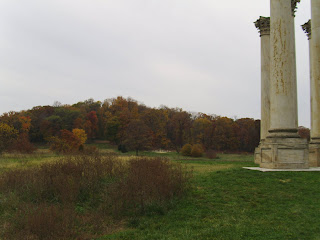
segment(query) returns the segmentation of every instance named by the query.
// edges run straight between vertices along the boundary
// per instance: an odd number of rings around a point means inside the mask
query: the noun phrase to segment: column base
[[[312,167],[320,167],[320,145],[319,140],[315,141],[312,138],[311,141],[309,145],[309,166]]]
[[[298,138],[300,137],[298,133],[298,129],[294,128],[292,129],[271,129],[268,131],[269,133],[267,137],[268,138]]]
[[[254,163],[256,164],[260,164],[261,162],[261,148],[259,143],[259,146],[255,148],[254,157]]]
[[[259,163],[261,168],[276,169],[302,169],[309,168],[308,160],[309,161],[308,155],[309,153],[307,140],[298,137],[294,138],[293,136],[287,137],[282,136],[278,137],[273,136],[268,138],[267,138],[261,146],[259,152],[261,161]]]
[[[264,147],[264,145],[265,139],[262,139],[259,144],[259,146],[255,148],[254,157],[254,163],[256,164],[260,164],[261,162],[261,149],[265,148]]]

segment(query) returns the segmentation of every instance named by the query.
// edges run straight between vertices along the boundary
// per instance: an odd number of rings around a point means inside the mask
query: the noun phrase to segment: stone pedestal
[[[320,167],[320,144],[311,142],[309,145],[309,166],[312,167]]]
[[[308,143],[306,139],[298,138],[270,138],[272,139],[267,139],[263,145],[260,149],[261,161],[260,166],[261,168],[278,169],[298,169],[309,168],[308,161]]]
[[[278,169],[285,169],[308,168],[308,147],[307,140],[300,138],[298,134],[297,87],[296,75],[295,42],[294,19],[294,14],[298,0],[271,0],[270,37],[270,127],[268,135],[264,143],[260,148],[260,152],[261,160],[260,167],[265,168]]]

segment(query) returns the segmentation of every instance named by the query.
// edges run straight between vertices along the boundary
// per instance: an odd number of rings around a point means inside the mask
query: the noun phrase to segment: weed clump
[[[191,152],[191,156],[194,157],[202,157],[203,153],[203,149],[201,145],[200,144],[197,144],[193,145]]]
[[[191,144],[186,144],[182,147],[181,152],[182,156],[191,156],[192,146]]]
[[[126,177],[121,179],[117,186],[118,191],[115,192],[114,200],[118,199],[120,200],[114,202],[117,204],[117,210],[120,210],[122,213],[127,212],[145,214],[148,208],[149,209],[156,206],[159,208],[165,208],[166,203],[175,196],[181,196],[186,188],[188,179],[190,178],[190,173],[183,170],[181,165],[170,163],[167,159],[161,158],[152,159],[144,157],[143,158],[133,159],[128,162]]]
[[[217,152],[214,150],[211,149],[207,150],[205,154],[207,158],[211,159],[215,159],[219,157],[217,157]]]

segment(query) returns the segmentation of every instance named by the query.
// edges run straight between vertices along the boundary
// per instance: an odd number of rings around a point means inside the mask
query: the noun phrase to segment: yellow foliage
[[[15,140],[18,136],[18,131],[12,127],[4,123],[0,123],[0,153],[1,153],[9,147],[13,140]]]
[[[78,129],[76,128],[72,130],[72,133],[77,137],[80,139],[81,145],[82,145],[86,142],[87,138],[87,133],[86,135],[85,130],[81,129]]]

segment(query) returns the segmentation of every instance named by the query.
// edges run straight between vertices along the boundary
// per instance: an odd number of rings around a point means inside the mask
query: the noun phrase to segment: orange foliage
[[[21,131],[24,132],[29,132],[31,125],[31,118],[28,116],[23,116],[19,117],[19,120],[21,124]]]

